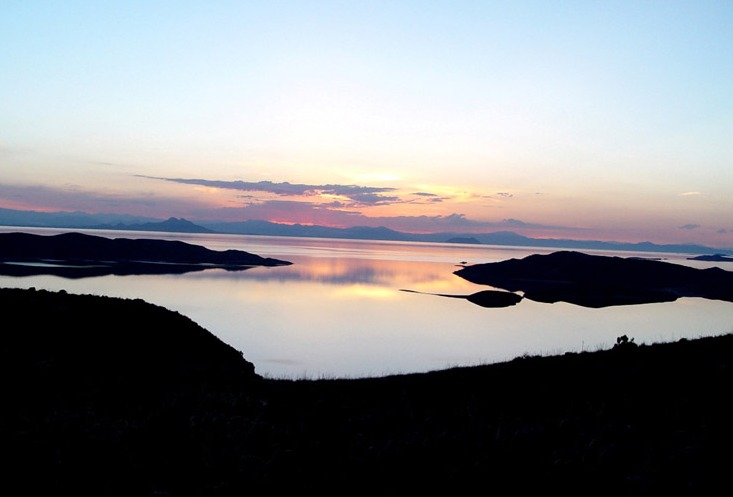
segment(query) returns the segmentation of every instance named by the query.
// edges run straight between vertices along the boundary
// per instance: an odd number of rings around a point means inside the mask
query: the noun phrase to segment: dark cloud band
[[[383,194],[395,191],[395,188],[332,184],[320,185],[297,184],[286,182],[277,183],[270,181],[250,182],[238,180],[232,181],[211,180],[194,178],[171,178],[142,176],[149,179],[154,179],[178,183],[241,191],[269,193],[280,196],[314,196],[323,194],[340,196],[348,198],[357,205],[381,205],[402,202],[398,196],[388,196]]]

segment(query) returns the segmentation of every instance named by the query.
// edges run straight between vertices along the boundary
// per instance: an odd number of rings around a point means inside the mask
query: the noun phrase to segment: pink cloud
[[[105,213],[112,212],[154,217],[158,216],[165,217],[186,215],[194,209],[203,207],[205,204],[195,199],[161,196],[151,192],[147,192],[135,194],[99,193],[69,185],[57,187],[53,186],[29,185],[9,185],[0,183],[0,206],[8,208],[42,211],[82,211],[88,213]]]
[[[218,220],[234,222],[253,219],[292,224],[313,224],[334,227],[364,226],[369,227],[385,227],[399,231],[418,233],[445,232],[480,232],[500,229],[521,231],[532,230],[536,232],[546,230],[570,230],[571,228],[548,226],[526,223],[516,219],[507,219],[491,222],[470,219],[463,214],[455,213],[444,215],[426,216],[385,216],[371,217],[355,211],[347,210],[335,210],[323,205],[317,205],[303,201],[273,200],[244,206],[200,211],[193,214],[200,220]]]

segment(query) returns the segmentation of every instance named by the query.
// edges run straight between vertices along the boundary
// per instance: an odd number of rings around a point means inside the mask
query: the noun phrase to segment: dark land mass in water
[[[729,256],[722,254],[715,254],[711,255],[702,255],[688,258],[688,260],[706,261],[719,262],[733,262],[733,256]]]
[[[287,265],[291,262],[263,257],[240,250],[215,251],[208,248],[179,241],[156,240],[148,239],[109,238],[78,233],[69,233],[47,236],[24,233],[0,233],[0,275],[23,276],[42,274],[50,274],[71,278],[106,275],[153,274],[183,273],[217,267],[232,270],[243,270],[253,266],[272,266]]]
[[[523,292],[524,298],[540,302],[551,303],[562,301],[586,307],[597,308],[609,306],[663,302],[670,302],[682,297],[697,297],[733,302],[733,273],[718,268],[698,269],[656,260],[589,255],[577,252],[563,251],[545,255],[532,255],[524,258],[464,267],[454,273],[473,283],[489,285],[514,292]]]
[[[521,296],[511,292],[488,290],[478,292],[468,295],[441,294],[429,293],[405,289],[401,291],[412,293],[422,294],[453,298],[461,298],[482,307],[493,308],[509,307],[518,303],[522,300]]]
[[[473,237],[453,237],[446,240],[445,243],[466,244],[481,244],[481,242],[475,238]]]
[[[711,495],[728,486],[733,458],[733,405],[728,398],[733,377],[733,334],[651,345],[637,344],[622,334],[611,349],[551,356],[525,356],[505,363],[368,379],[285,380],[261,378],[242,355],[184,316],[141,301],[30,290],[0,289],[4,315],[0,353],[0,459],[7,495],[142,496],[220,496],[306,494],[327,495],[472,495],[477,492],[500,495]]]

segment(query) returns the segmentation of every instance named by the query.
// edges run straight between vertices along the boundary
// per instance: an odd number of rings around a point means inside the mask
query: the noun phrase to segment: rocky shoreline
[[[78,495],[237,495],[281,491],[316,492],[322,495],[401,495],[419,493],[483,491],[489,493],[563,492],[567,494],[634,495],[704,495],[728,483],[733,412],[727,397],[733,375],[733,335],[640,346],[622,335],[613,349],[545,357],[522,357],[505,363],[416,374],[352,380],[278,380],[261,378],[245,357],[184,316],[141,301],[30,290],[0,289],[5,316],[0,353],[4,399],[0,427],[0,447],[5,486],[20,495],[67,493]]]

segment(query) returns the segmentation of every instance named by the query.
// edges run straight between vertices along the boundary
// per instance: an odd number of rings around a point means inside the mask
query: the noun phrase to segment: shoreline
[[[261,378],[243,355],[180,314],[142,301],[37,290],[0,289],[8,323],[23,323],[4,327],[2,386],[7,402],[0,421],[0,444],[10,483],[23,483],[29,493],[66,491],[80,495],[233,495],[261,491],[317,491],[323,495],[366,494],[401,495],[412,492],[488,490],[502,492],[561,491],[567,494],[651,495],[688,489],[691,496],[707,493],[728,481],[733,411],[726,396],[733,377],[733,334],[643,346],[621,338],[613,349],[546,356],[527,356],[500,363],[373,378],[297,380]]]

